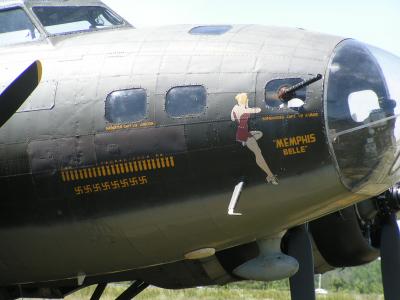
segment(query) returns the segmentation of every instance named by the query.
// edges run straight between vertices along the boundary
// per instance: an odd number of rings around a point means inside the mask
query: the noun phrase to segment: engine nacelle
[[[377,210],[374,204],[370,199],[362,203],[331,214],[309,223],[309,229],[315,243],[316,248],[326,262],[331,266],[336,268],[362,265],[370,262],[379,257],[379,238],[376,233],[374,222]]]

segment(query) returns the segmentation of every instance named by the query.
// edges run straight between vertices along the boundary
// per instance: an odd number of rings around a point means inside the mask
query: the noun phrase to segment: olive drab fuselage
[[[12,69],[38,59],[44,65],[42,82],[23,108],[0,129],[0,183],[2,192],[0,238],[5,245],[0,250],[1,285],[68,279],[81,272],[90,275],[115,272],[183,260],[186,253],[203,248],[223,249],[250,242],[322,216],[368,197],[365,193],[357,193],[358,186],[345,186],[340,177],[341,171],[336,159],[327,126],[326,95],[330,62],[337,46],[343,39],[301,30],[258,26],[234,26],[224,34],[214,36],[188,34],[193,26],[183,25],[148,29],[124,28],[51,37],[34,43],[1,48],[0,66]],[[106,117],[106,98],[115,91],[145,90],[145,108],[142,120],[131,122],[110,122]],[[189,87],[204,89],[205,100],[198,112],[176,115],[170,111],[183,109],[179,103],[173,107],[172,89]],[[273,94],[282,84],[292,85],[321,73],[324,78],[304,88],[298,95],[304,103],[299,107],[283,106]],[[231,112],[238,103],[235,98],[240,92],[248,95],[247,109],[255,109],[242,123],[249,132],[245,140],[237,140],[239,120],[232,120]],[[244,186],[237,208],[243,216],[228,216],[227,210],[234,187],[243,180]],[[276,185],[266,180],[267,175],[259,165],[257,148],[276,179]],[[389,186],[382,180],[381,191]]]

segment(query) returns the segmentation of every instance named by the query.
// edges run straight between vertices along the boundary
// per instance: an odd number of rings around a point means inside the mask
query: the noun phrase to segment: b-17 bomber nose
[[[400,112],[400,58],[380,49],[351,40],[345,40],[338,45],[332,55],[325,79],[325,118],[327,133],[331,154],[335,161],[337,170],[343,184],[353,192],[369,195],[375,195],[387,189],[400,181],[400,124],[398,119]]]

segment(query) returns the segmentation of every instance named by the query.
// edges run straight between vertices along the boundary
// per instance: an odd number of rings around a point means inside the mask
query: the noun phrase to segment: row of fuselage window
[[[109,94],[106,99],[105,110],[105,116],[108,122],[116,124],[137,122],[146,118],[147,112],[147,94],[145,89],[141,88],[130,89],[115,91]],[[183,86],[175,87],[169,90],[166,95],[165,106],[166,113],[171,117],[175,118],[198,115],[204,112],[206,108],[207,92],[204,86],[200,85],[192,85],[190,86]],[[302,80],[299,78],[288,78],[284,79],[276,79],[267,83],[265,90],[265,101],[267,107],[277,107],[282,103],[276,97],[276,92],[282,86],[290,86]],[[305,88],[297,92],[295,96],[304,101],[306,91]]]
[[[147,97],[146,90],[141,88],[135,89],[121,90],[110,93],[106,99],[105,112],[106,119],[111,123],[128,123],[140,121],[146,118],[147,110]],[[205,111],[206,106],[207,92],[205,88],[199,84],[195,86],[189,86],[175,87],[170,90],[169,91],[166,96],[165,108],[167,113],[170,117],[182,117],[190,115],[198,115]]]

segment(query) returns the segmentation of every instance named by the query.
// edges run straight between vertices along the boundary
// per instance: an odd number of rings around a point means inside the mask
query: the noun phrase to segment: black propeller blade
[[[4,125],[25,101],[37,87],[41,79],[42,71],[41,63],[39,61],[35,61],[14,80],[3,92],[0,96],[0,127]]]
[[[292,229],[288,232],[287,247],[288,256],[289,255],[296,258],[299,263],[299,269],[297,273],[289,279],[290,283],[291,299],[294,300],[315,300],[314,271],[314,266],[312,248],[308,232],[305,225],[303,225]]]
[[[391,300],[400,299],[400,236],[395,213],[392,213],[385,216],[382,222],[380,249],[381,255],[381,268],[385,300]]]

